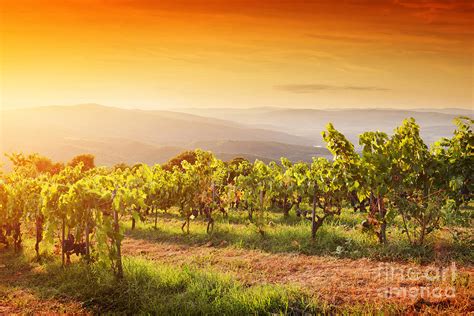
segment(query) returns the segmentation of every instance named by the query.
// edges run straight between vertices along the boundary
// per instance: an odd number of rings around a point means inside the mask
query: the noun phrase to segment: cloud
[[[432,22],[436,19],[441,18],[450,17],[455,19],[461,17],[472,19],[471,15],[474,10],[474,5],[471,0],[394,0],[394,4],[405,8],[414,12],[413,15],[428,22]]]
[[[394,0],[393,3],[407,8],[414,9],[437,10],[464,10],[473,8],[472,0]]]
[[[330,35],[320,34],[307,34],[308,37],[316,39],[339,42],[348,42],[352,44],[355,43],[363,44],[376,42],[376,40],[363,37],[353,36]]]
[[[275,85],[274,87],[276,90],[294,93],[301,93],[299,94],[308,93],[314,93],[320,91],[389,91],[390,89],[385,88],[381,87],[371,86],[353,86],[351,85],[341,86],[322,84],[287,84],[285,85]]]

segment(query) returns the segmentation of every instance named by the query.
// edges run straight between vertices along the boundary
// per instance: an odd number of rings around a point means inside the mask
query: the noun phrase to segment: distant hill
[[[267,129],[276,130],[312,139],[316,145],[322,143],[321,134],[327,123],[331,122],[351,140],[356,144],[358,143],[358,135],[366,131],[380,130],[390,134],[405,118],[414,117],[421,126],[421,133],[426,142],[430,144],[442,137],[450,136],[454,130],[453,119],[460,115],[473,117],[474,112],[464,109],[419,109],[415,110],[377,109],[355,109],[333,110],[301,109],[292,109],[264,107],[262,108],[238,109],[213,108],[201,109],[182,109],[181,111],[188,113],[198,112],[202,115],[219,119],[231,119],[238,123],[245,124],[250,127],[258,126]]]
[[[228,141],[198,142],[191,144],[191,147],[204,149],[219,153],[239,153],[242,155],[255,155],[273,160],[279,160],[283,156],[293,161],[311,161],[314,156],[327,157],[332,156],[326,148],[296,145],[292,145],[276,142],[244,141],[240,141],[226,140]]]
[[[237,156],[244,157],[252,161],[259,159],[264,161],[279,160],[283,155],[294,161],[311,161],[312,156],[330,156],[320,136],[328,122],[333,122],[335,126],[357,145],[359,133],[371,130],[380,130],[389,133],[406,118],[413,116],[422,127],[422,135],[427,143],[431,143],[444,136],[450,136],[455,128],[451,121],[460,114],[468,115],[470,111],[457,109],[432,110],[428,109],[410,110],[349,109],[343,110],[288,109],[282,108],[227,109],[185,109],[187,113],[168,111],[150,111],[109,107],[93,104],[72,106],[54,106],[0,111],[0,152],[37,152],[51,157],[56,160],[68,160],[75,155],[83,153],[93,153],[96,157],[98,164],[111,165],[121,162],[130,164],[141,162],[150,164],[163,163],[185,150],[199,148],[212,151],[222,160],[229,160]]]
[[[3,117],[4,133],[17,137],[19,141],[24,139],[23,134],[34,133],[39,133],[43,136],[82,138],[111,137],[136,140],[157,145],[182,145],[193,141],[214,140],[218,134],[220,139],[271,141],[278,141],[295,144],[306,144],[308,140],[303,138],[276,131],[270,131],[258,128],[250,128],[234,122],[176,112],[164,111],[131,110],[90,104],[74,106],[55,106],[3,111]],[[23,131],[22,134],[16,133],[19,129]]]
[[[88,104],[75,106],[55,106],[13,110],[5,110],[1,112],[1,152],[37,152],[51,157],[56,160],[67,160],[80,153],[91,153],[96,155],[98,164],[111,165],[120,162],[132,163],[143,162],[151,164],[164,162],[184,150],[199,148],[213,150],[218,156],[228,160],[240,155],[250,160],[261,159],[267,161],[289,155],[297,160],[308,160],[309,153],[318,154],[322,151],[309,146],[312,140],[282,132],[250,127],[235,122],[170,111],[155,111],[131,110]]]
[[[225,161],[229,161],[236,157],[243,157],[253,162],[257,159],[267,162],[272,161],[279,161],[281,157],[286,157],[294,161],[311,161],[313,156],[324,156],[329,157],[329,152],[324,148],[314,148],[307,146],[293,145],[273,142],[233,141],[215,141],[197,142],[184,146],[157,146],[136,141],[114,138],[103,139],[99,140],[81,139],[74,139],[70,138],[58,143],[53,147],[45,144],[42,149],[24,152],[39,152],[60,161],[66,161],[76,155],[83,153],[91,153],[95,155],[97,164],[102,165],[112,165],[122,162],[129,164],[134,164],[140,162],[149,164],[164,163],[185,150],[193,150],[198,148],[211,151],[219,158]]]

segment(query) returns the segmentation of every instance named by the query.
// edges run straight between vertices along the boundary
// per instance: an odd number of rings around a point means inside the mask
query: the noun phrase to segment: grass
[[[73,299],[83,301],[86,307],[91,307],[97,312],[110,312],[138,314],[174,314],[178,311],[182,314],[259,314],[265,312],[287,312],[291,302],[291,292],[281,287],[269,286],[261,286],[245,288],[225,275],[219,275],[186,268],[178,268],[157,264],[153,264],[142,259],[127,258],[124,263],[125,279],[116,281],[107,269],[99,265],[86,266],[82,264],[77,264],[68,268],[66,272],[57,266],[50,267],[45,275],[36,278],[34,282],[39,286],[45,286],[53,296],[69,293]]]
[[[181,315],[250,315],[286,314],[301,315],[306,313],[317,314],[330,314],[335,313],[346,314],[375,312],[377,307],[368,305],[340,306],[329,305],[310,296],[302,289],[285,286],[264,284],[246,287],[226,274],[199,270],[188,267],[175,267],[154,262],[139,258],[126,258],[124,262],[124,280],[117,280],[107,267],[97,263],[89,265],[78,261],[63,269],[56,258],[50,258],[41,264],[34,262],[26,254],[14,254],[10,252],[2,252],[0,256],[5,268],[0,270],[0,305],[9,299],[8,293],[26,289],[42,300],[55,299],[61,301],[69,301],[80,302],[81,306],[94,313],[152,314]],[[386,306],[383,311],[393,313],[402,311],[394,306]],[[4,281],[9,273],[17,273],[21,270],[21,276]],[[13,302],[24,307],[28,302]]]
[[[385,305],[379,312],[381,306],[369,303],[337,306],[320,300],[308,289],[279,284],[267,284],[249,285],[239,282],[230,275],[199,264],[179,265],[174,266],[138,257],[124,257],[124,280],[117,280],[108,266],[97,263],[86,265],[75,257],[73,264],[64,269],[60,265],[58,256],[44,254],[40,263],[34,260],[33,241],[25,238],[24,253],[17,254],[0,249],[0,314],[2,305],[14,305],[19,308],[15,312],[28,313],[42,312],[53,302],[59,302],[60,307],[52,312],[67,312],[84,309],[93,313],[210,315],[220,315],[317,314],[397,314],[409,311],[412,306]],[[395,227],[389,230],[390,244],[380,246],[375,237],[362,232],[360,226],[364,216],[345,209],[341,216],[329,220],[318,232],[316,240],[310,239],[310,223],[292,216],[284,220],[280,214],[270,213],[266,219],[265,236],[260,235],[255,226],[247,221],[244,214],[233,214],[227,218],[217,217],[214,231],[210,236],[206,232],[206,223],[198,218],[192,222],[190,235],[184,234],[181,230],[182,220],[176,210],[159,216],[158,229],[153,229],[153,221],[139,222],[135,230],[126,232],[129,238],[174,244],[195,245],[209,244],[242,249],[256,249],[271,253],[293,252],[314,255],[327,255],[344,258],[360,258],[365,257],[378,260],[427,262],[437,260],[435,241],[445,246],[442,261],[455,260],[459,264],[473,262],[472,245],[453,239],[445,232],[440,231],[430,239],[425,247],[412,247]],[[131,223],[125,220],[124,227],[130,227]],[[53,249],[42,245],[50,254]],[[32,307],[42,302],[38,310]],[[27,292],[30,296],[18,295]]]
[[[310,239],[310,222],[298,218],[292,214],[289,218],[283,218],[281,214],[269,213],[266,220],[265,235],[259,234],[256,227],[247,220],[244,213],[233,212],[228,218],[224,218],[220,215],[216,216],[215,230],[210,235],[206,233],[206,222],[198,218],[191,222],[190,234],[184,234],[181,230],[181,225],[183,221],[175,209],[159,215],[157,230],[153,228],[155,223],[151,219],[143,223],[137,223],[136,229],[127,232],[130,238],[189,245],[203,245],[209,243],[216,246],[224,245],[245,249],[256,249],[274,253],[295,252],[309,255],[332,256],[351,259],[366,258],[383,261],[399,261],[421,263],[428,263],[436,261],[449,262],[454,260],[461,264],[473,264],[472,240],[455,240],[447,231],[439,231],[430,235],[425,245],[413,247],[406,239],[405,235],[393,224],[388,231],[388,244],[380,245],[376,237],[362,231],[361,224],[366,214],[358,213],[345,209],[340,216],[329,219],[319,230],[315,240]],[[126,222],[124,227],[131,227],[130,223]]]
[[[108,266],[97,263],[87,265],[74,257],[73,264],[64,269],[60,264],[60,257],[52,254],[53,248],[45,244],[41,246],[45,251],[40,262],[35,261],[32,239],[25,238],[24,251],[18,254],[0,249],[0,315],[4,306],[14,305],[17,313],[34,313],[48,311],[51,304],[60,304],[51,312],[80,312],[85,310],[92,313],[218,315],[318,314],[397,314],[411,311],[412,306],[385,305],[379,312],[380,305],[355,303],[351,305],[336,306],[320,300],[305,288],[279,284],[264,284],[250,285],[238,281],[228,274],[212,269],[206,264],[191,263],[175,266],[138,257],[124,257],[124,279],[117,280]],[[310,239],[310,222],[298,218],[292,214],[288,219],[277,213],[269,213],[266,219],[265,236],[261,235],[255,226],[246,219],[246,214],[235,212],[225,218],[217,215],[214,233],[206,234],[206,222],[198,218],[191,223],[191,234],[184,234],[181,230],[182,219],[176,209],[159,215],[157,230],[153,228],[153,219],[137,223],[136,230],[127,230],[127,237],[134,239],[143,239],[154,242],[188,245],[211,245],[215,247],[228,247],[246,250],[255,249],[270,253],[296,253],[354,259],[363,258],[386,261],[408,261],[418,263],[455,261],[461,265],[473,264],[472,239],[456,239],[443,229],[432,234],[424,247],[414,247],[409,244],[400,230],[393,226],[388,231],[389,241],[388,245],[379,245],[377,238],[361,231],[361,223],[365,215],[345,209],[342,214],[327,221],[318,232],[316,240]],[[130,220],[122,223],[128,229],[131,225]],[[196,258],[209,264],[209,258]]]

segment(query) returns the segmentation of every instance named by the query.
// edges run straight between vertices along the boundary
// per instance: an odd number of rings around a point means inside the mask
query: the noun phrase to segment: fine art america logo
[[[425,267],[427,268],[402,267],[387,263],[380,264],[377,270],[377,279],[388,284],[397,284],[397,286],[390,286],[379,288],[379,296],[386,298],[406,298],[415,300],[420,298],[425,299],[432,299],[437,300],[454,298],[456,295],[456,290],[454,286],[457,276],[457,268],[454,262],[450,265],[445,267]]]

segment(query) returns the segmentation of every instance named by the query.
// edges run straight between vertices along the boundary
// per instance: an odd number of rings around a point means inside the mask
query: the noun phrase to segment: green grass
[[[397,314],[405,311],[399,306],[385,306],[380,312],[375,305],[353,305],[335,306],[319,300],[308,289],[279,285],[263,284],[248,286],[236,280],[230,275],[219,272],[204,265],[173,266],[137,257],[125,257],[124,262],[124,280],[117,280],[108,266],[97,263],[87,265],[74,257],[73,264],[64,269],[60,265],[60,257],[52,254],[53,247],[42,242],[43,255],[40,263],[34,259],[33,242],[28,237],[24,241],[24,251],[18,254],[0,249],[0,305],[11,300],[22,300],[21,296],[16,298],[14,293],[19,290],[26,290],[45,302],[50,299],[77,302],[92,313],[210,315],[245,315],[291,314],[300,315],[305,313],[320,314]],[[298,218],[292,214],[288,219],[277,213],[269,213],[266,219],[265,236],[261,235],[255,226],[246,219],[246,213],[233,212],[227,219],[217,214],[214,232],[208,236],[206,232],[206,222],[199,218],[191,222],[191,234],[184,234],[181,230],[182,219],[176,210],[170,210],[167,214],[159,214],[158,229],[154,230],[152,218],[145,222],[138,222],[135,231],[127,230],[128,237],[162,243],[192,245],[205,245],[210,243],[215,247],[230,247],[242,249],[256,249],[271,253],[283,253],[287,252],[348,258],[367,258],[386,261],[408,261],[420,263],[455,260],[459,264],[473,264],[472,239],[455,239],[447,231],[439,231],[431,235],[424,247],[414,247],[409,244],[400,230],[393,226],[388,230],[389,244],[379,246],[377,238],[361,231],[361,223],[366,215],[346,210],[339,216],[330,219],[320,229],[315,240],[310,239],[310,222]],[[131,221],[123,221],[123,226],[130,229]],[[28,301],[19,301],[18,305],[28,307]],[[442,254],[437,253],[441,244]]]
[[[118,281],[107,267],[97,263],[90,265],[77,261],[65,268],[61,267],[57,258],[49,258],[41,264],[31,261],[31,258],[23,254],[15,254],[9,252],[0,253],[0,261],[7,266],[0,270],[0,300],[16,289],[27,289],[42,299],[57,299],[61,301],[79,301],[83,307],[94,313],[152,314],[173,315],[253,315],[286,314],[301,315],[305,313],[318,314],[330,314],[337,313],[344,314],[375,313],[376,307],[368,305],[342,306],[338,307],[321,302],[310,296],[302,289],[285,286],[264,284],[246,287],[226,274],[203,271],[188,267],[175,267],[154,262],[139,258],[124,258],[124,279]],[[3,282],[5,275],[20,272],[22,276],[13,281]],[[395,306],[386,306],[384,312],[394,313],[400,310]]]
[[[87,265],[75,258],[73,264],[64,269],[60,265],[59,256],[52,255],[52,247],[45,244],[40,245],[45,251],[40,262],[35,261],[32,240],[27,238],[24,243],[24,252],[19,254],[0,250],[0,304],[16,299],[13,293],[17,290],[26,290],[43,300],[76,301],[93,313],[214,315],[245,315],[291,314],[300,315],[305,313],[322,314],[375,314],[379,306],[367,305],[335,306],[319,300],[308,289],[277,285],[263,284],[248,286],[234,279],[229,275],[199,265],[181,266],[172,266],[141,258],[125,257],[124,262],[124,280],[116,280],[109,267],[98,263]],[[327,221],[318,232],[316,240],[310,239],[310,222],[298,219],[293,215],[286,219],[277,213],[270,213],[266,219],[265,236],[260,235],[255,226],[246,219],[244,213],[233,213],[227,219],[217,215],[214,232],[209,236],[206,232],[206,223],[198,218],[191,223],[191,234],[184,234],[181,230],[182,219],[176,211],[172,210],[166,214],[160,214],[157,230],[153,229],[153,220],[138,223],[135,231],[127,230],[127,236],[131,238],[174,244],[203,245],[211,242],[213,246],[231,247],[243,249],[256,249],[272,253],[293,252],[314,255],[327,255],[344,258],[368,258],[387,261],[413,261],[423,263],[439,260],[446,261],[455,260],[458,264],[473,263],[472,245],[467,241],[453,239],[448,233],[440,231],[430,237],[425,247],[413,247],[405,239],[403,234],[394,227],[389,228],[389,245],[379,245],[375,237],[361,231],[360,225],[365,215],[346,210],[339,216]],[[386,306],[377,313],[390,314],[402,313],[404,308],[397,306]],[[444,244],[443,256],[438,259],[435,248],[435,242]],[[128,228],[132,225],[126,220],[123,225]],[[18,302],[25,307],[26,302]]]
[[[136,229],[127,231],[128,237],[168,243],[192,245],[203,245],[210,242],[216,246],[223,244],[236,248],[249,249],[256,249],[272,253],[293,252],[311,255],[332,256],[343,258],[367,258],[383,261],[400,261],[420,263],[427,263],[435,261],[449,262],[454,260],[461,264],[474,264],[474,255],[472,251],[472,240],[456,240],[448,233],[444,231],[438,231],[428,236],[425,246],[412,246],[406,239],[405,235],[393,225],[388,228],[388,245],[380,245],[376,237],[362,231],[361,224],[367,214],[358,213],[345,209],[341,215],[328,219],[318,232],[315,240],[310,239],[310,221],[300,219],[293,215],[286,219],[279,213],[269,213],[266,219],[265,236],[259,234],[255,225],[246,220],[246,213],[232,212],[227,219],[219,215],[215,216],[216,221],[214,231],[210,235],[206,233],[206,222],[199,218],[192,221],[190,227],[190,234],[184,234],[181,230],[182,219],[174,209],[160,214],[158,220],[158,229],[154,229],[154,223],[151,219],[143,223],[137,223]],[[132,225],[125,221],[124,226],[128,228]],[[436,251],[441,247],[443,252]]]
[[[82,264],[77,264],[70,267],[65,271],[57,266],[51,266],[44,275],[36,278],[34,282],[39,286],[44,287],[50,291],[47,295],[60,296],[67,293],[77,300],[83,301],[86,307],[90,307],[99,312],[122,312],[136,314],[157,314],[192,314],[259,314],[265,312],[286,312],[293,300],[290,291],[280,287],[262,285],[257,287],[245,288],[225,275],[221,275],[184,268],[177,268],[149,262],[142,259],[133,259],[129,258],[124,261],[125,279],[117,281],[107,269],[99,265],[86,266]]]

